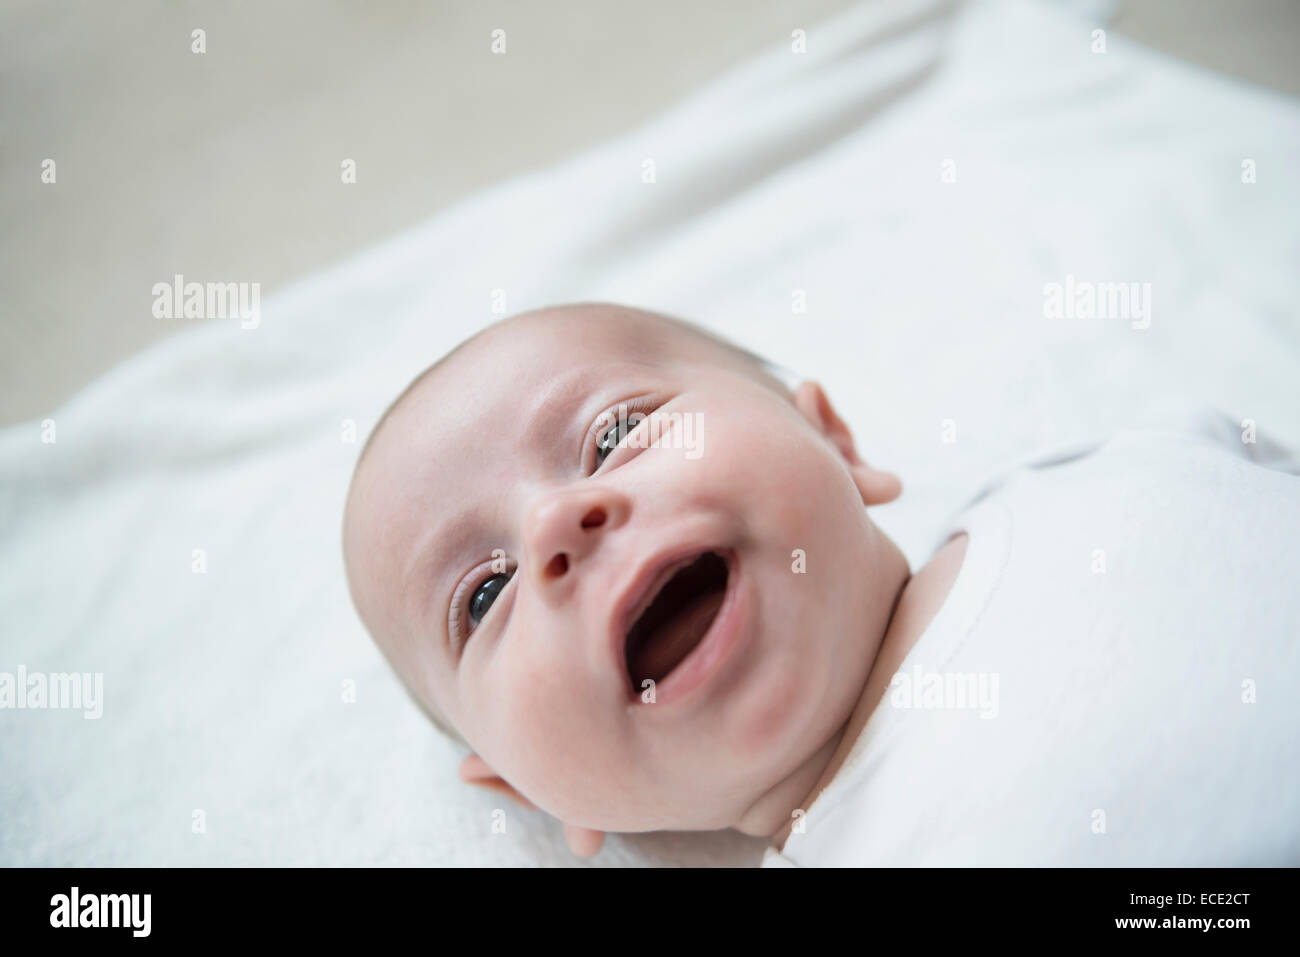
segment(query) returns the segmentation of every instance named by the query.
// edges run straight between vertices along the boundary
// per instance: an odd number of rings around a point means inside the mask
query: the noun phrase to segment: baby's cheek
[[[607,745],[601,734],[610,723],[585,710],[585,703],[593,701],[593,695],[580,688],[577,676],[567,674],[564,666],[533,663],[514,667],[498,689],[492,704],[496,733],[502,742],[508,742],[509,759],[521,786],[538,795],[564,802],[575,778],[582,779],[591,767],[604,767]]]
[[[847,470],[836,461],[834,450],[814,437],[792,431],[782,432],[748,431],[727,447],[730,469],[737,476],[736,492],[743,495],[770,527],[778,534],[815,537],[822,525],[842,523],[845,511],[861,504]]]
[[[560,692],[562,675],[556,675],[553,668],[549,670],[541,665],[515,664],[495,694],[492,706],[497,713],[501,731],[513,740],[534,743],[538,740],[550,740],[569,734],[572,721],[570,704]]]
[[[796,745],[799,734],[824,703],[824,697],[828,691],[823,653],[815,646],[814,636],[805,632],[792,631],[787,633],[771,635],[765,659],[757,664],[750,686],[731,716],[734,726],[727,735],[728,749],[741,765],[756,769],[766,769],[774,763],[783,764]]]

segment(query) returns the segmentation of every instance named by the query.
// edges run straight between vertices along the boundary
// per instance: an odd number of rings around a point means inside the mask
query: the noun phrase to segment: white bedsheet
[[[338,545],[340,507],[353,460],[372,421],[409,377],[466,334],[491,321],[495,289],[510,312],[566,300],[616,300],[693,317],[824,383],[856,430],[863,455],[902,474],[906,495],[878,517],[914,563],[923,561],[951,511],[1000,463],[1124,423],[1153,398],[1207,400],[1287,446],[1300,447],[1300,276],[1300,111],[1292,100],[1177,63],[1109,34],[1104,55],[1089,51],[1095,23],[1022,0],[968,5],[889,0],[808,27],[808,53],[791,54],[787,39],[646,127],[554,168],[505,183],[362,255],[264,300],[257,330],[223,319],[189,330],[118,367],[54,413],[57,443],[43,444],[39,422],[0,432],[0,671],[103,672],[103,718],[65,711],[0,710],[0,865],[321,864],[572,864],[557,823],[509,805],[506,834],[491,834],[491,812],[502,800],[456,781],[457,751],[425,724],[365,637],[347,598]],[[720,833],[611,836],[595,865],[758,863],[763,841]],[[1077,280],[1151,282],[1151,324],[1044,318],[1043,283]],[[341,441],[343,419],[356,420],[357,443]],[[1254,160],[1257,183],[1242,183],[1242,161]],[[192,572],[194,549],[205,550],[206,574]],[[657,182],[642,183],[643,160],[654,160]],[[808,312],[792,313],[794,290],[804,290]],[[941,182],[944,160],[955,163],[956,183]],[[343,681],[355,681],[356,703],[342,701]]]

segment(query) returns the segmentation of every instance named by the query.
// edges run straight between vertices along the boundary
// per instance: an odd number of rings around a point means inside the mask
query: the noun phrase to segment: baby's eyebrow
[[[574,367],[554,381],[546,391],[527,419],[524,433],[525,437],[558,431],[558,426],[566,424],[577,413],[577,402],[589,395],[589,390],[583,388],[584,383],[590,385],[591,370],[585,367]]]
[[[464,551],[475,534],[473,508],[465,508],[449,521],[433,526],[417,539],[401,575],[401,591],[403,602],[413,613],[413,620],[417,622],[431,622],[441,630],[442,626],[432,612],[430,606],[436,601],[442,601],[444,589],[436,586],[446,577],[454,573],[449,559],[441,560],[446,556],[457,555]]]
[[[402,574],[402,584],[404,589],[415,579],[424,577],[422,571],[437,554],[450,554],[463,549],[473,534],[473,508],[466,508],[455,515],[451,520],[434,525],[417,539]]]

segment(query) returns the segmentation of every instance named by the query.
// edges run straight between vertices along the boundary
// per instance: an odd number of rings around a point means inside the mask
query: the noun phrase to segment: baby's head
[[[770,835],[789,817],[765,812],[771,796],[808,766],[849,719],[908,571],[901,553],[868,517],[866,507],[896,497],[898,481],[859,460],[850,434],[818,386],[808,381],[792,392],[754,356],[676,319],[616,305],[580,304],[541,310],[499,322],[461,345],[416,379],[381,419],[357,464],[344,519],[344,551],[352,595],[365,625],[414,698],[460,737],[493,773],[488,785],[510,789],[571,826],[606,831],[727,829]]]

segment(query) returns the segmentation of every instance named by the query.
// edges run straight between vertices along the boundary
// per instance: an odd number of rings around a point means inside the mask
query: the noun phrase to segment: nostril
[[[554,557],[547,565],[545,570],[547,577],[557,578],[562,576],[567,572],[568,564],[567,556],[563,553],[558,553]]]
[[[605,523],[607,517],[603,507],[594,507],[583,518],[580,526],[584,529],[599,527]]]

